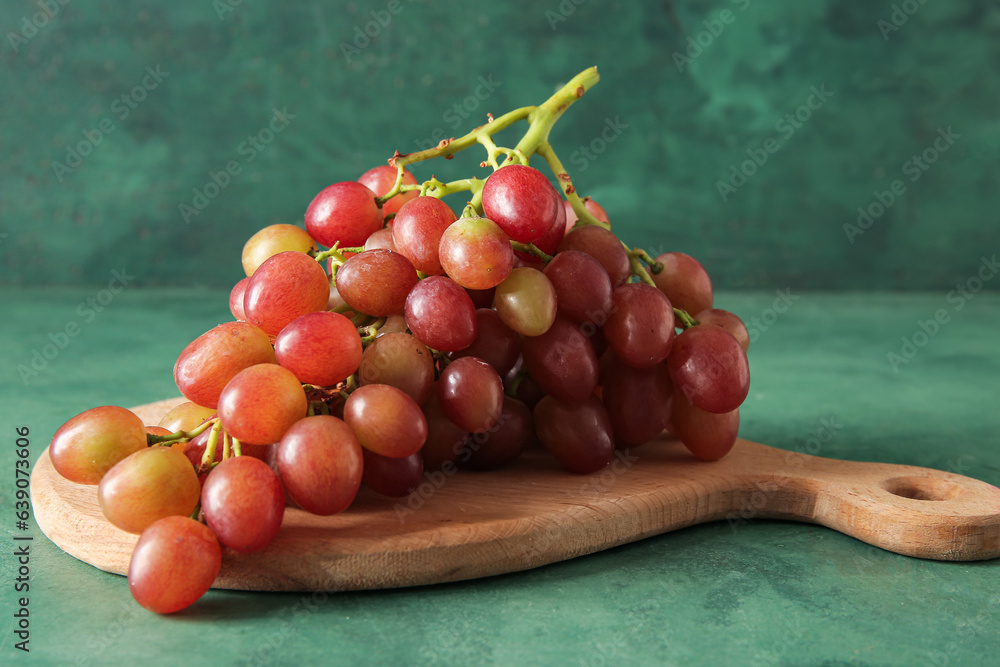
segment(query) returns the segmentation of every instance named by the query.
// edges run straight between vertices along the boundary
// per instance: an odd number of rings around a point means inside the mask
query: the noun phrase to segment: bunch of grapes
[[[510,464],[528,447],[543,447],[570,473],[591,474],[610,464],[616,447],[637,447],[669,429],[696,457],[708,461],[723,457],[736,442],[740,406],[748,393],[747,329],[736,315],[713,307],[712,283],[700,262],[685,254],[671,251],[656,257],[624,245],[611,230],[608,215],[596,201],[580,197],[546,137],[557,118],[598,79],[593,68],[579,75],[543,105],[514,111],[430,150],[395,157],[353,181],[334,183],[317,194],[305,212],[305,227],[272,224],[253,235],[242,250],[243,277],[228,299],[234,320],[207,331],[181,351],[174,368],[175,381],[186,401],[149,428],[124,407],[100,406],[71,419],[56,433],[49,451],[55,470],[73,482],[97,485],[101,509],[112,525],[140,536],[129,567],[129,586],[139,604],[165,614],[191,605],[211,586],[221,567],[222,547],[247,553],[265,548],[279,531],[287,503],[320,516],[348,509],[363,483],[386,497],[405,497],[421,483],[425,470],[492,469]],[[432,157],[448,157],[477,143],[486,148],[488,177],[418,183],[406,166]],[[491,137],[518,120],[527,120],[530,128],[515,148],[498,147]],[[465,192],[467,204],[458,216],[442,197]],[[559,189],[528,160],[536,154],[550,166]]]

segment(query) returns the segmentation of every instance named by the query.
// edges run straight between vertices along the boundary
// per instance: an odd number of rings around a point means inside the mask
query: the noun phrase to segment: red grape
[[[365,350],[359,369],[360,385],[379,384],[391,385],[403,391],[421,406],[430,395],[434,379],[435,371],[433,358],[429,349],[412,335],[398,332],[389,333],[379,337]]]
[[[450,420],[445,413],[440,398],[436,383],[430,397],[423,406],[423,410],[428,426],[427,440],[420,452],[426,470],[436,470],[442,467],[447,463],[454,462],[465,450],[466,443],[469,433]]]
[[[386,384],[370,384],[358,388],[351,393],[344,406],[344,420],[354,432],[362,446],[381,455],[393,457],[408,457],[421,449],[427,439],[427,422],[418,404],[408,395],[399,389]]]
[[[614,435],[608,414],[602,403],[595,396],[590,396],[586,401],[577,403],[563,403],[550,395],[540,401],[533,411],[535,430],[542,443],[567,470],[579,474],[587,474],[602,469],[610,463],[614,453]]]
[[[670,429],[697,458],[707,461],[714,461],[722,458],[732,449],[738,436],[739,422],[739,409],[724,413],[713,413],[702,410],[691,404],[678,389],[674,396]]]
[[[520,456],[533,432],[533,425],[531,411],[523,402],[504,395],[501,414],[495,426],[484,432],[471,435],[468,442],[470,456],[468,466],[477,470],[492,470],[508,464]]]
[[[378,493],[392,497],[403,497],[413,492],[423,480],[423,461],[419,452],[406,457],[388,457],[377,454],[369,450],[362,448],[364,469],[363,474],[363,483]]]
[[[586,209],[598,220],[606,223],[610,223],[609,216],[603,207],[589,197],[583,197],[582,200]],[[564,199],[565,229],[567,234],[575,225],[578,220],[578,217],[570,202]]]
[[[259,327],[243,322],[232,322],[219,325],[200,336],[186,346],[179,356],[174,367],[174,378],[179,391],[193,403],[209,408],[216,408],[223,388],[241,370],[260,363],[275,363],[275,354],[268,336]]]
[[[383,227],[383,210],[376,205],[376,194],[366,186],[354,181],[334,183],[318,193],[309,205],[305,214],[305,225],[309,235],[319,243],[329,247],[339,243],[341,247],[355,247],[363,245],[366,239],[375,231]]]
[[[129,588],[134,598],[142,607],[160,614],[174,613],[191,605],[208,591],[221,569],[221,548],[213,532],[205,525],[187,517],[171,516],[159,520],[144,530],[133,550],[128,571]]]
[[[521,352],[521,340],[519,335],[504,324],[500,316],[496,311],[489,308],[480,308],[476,310],[477,334],[475,341],[468,347],[458,352],[449,352],[447,356],[453,360],[463,357],[479,357],[491,365],[503,377],[515,364]]]
[[[666,365],[662,363],[650,368],[638,369],[625,364],[609,353],[609,361],[602,375],[602,400],[608,412],[615,435],[619,441],[632,445],[642,444],[652,439],[664,430],[670,417],[674,388]]]
[[[353,502],[361,482],[363,466],[361,447],[356,436],[344,421],[328,415],[306,417],[295,424],[285,433],[278,445],[276,454],[278,471],[283,486],[295,503],[308,512],[325,516],[343,511]]]
[[[340,296],[355,311],[378,317],[402,313],[407,296],[418,281],[418,276],[411,262],[403,255],[389,250],[378,249],[366,251],[351,257],[336,271],[336,283]]]
[[[358,182],[366,186],[376,195],[380,197],[388,193],[395,184],[398,174],[397,168],[389,165],[382,165],[370,169],[358,178]],[[387,216],[398,211],[402,205],[419,194],[419,190],[410,190],[396,195],[384,203],[382,207],[382,214]],[[416,185],[417,181],[412,173],[404,168],[402,184],[407,185]]]
[[[674,337],[674,314],[670,302],[659,290],[643,283],[627,283],[616,288],[613,293],[614,309],[603,330],[607,342],[621,361],[637,368],[649,368],[663,361],[670,352]]]
[[[461,286],[444,276],[432,276],[420,281],[411,291],[406,300],[405,311],[407,324],[415,336],[429,347],[444,351],[459,351],[474,343],[477,331],[476,326],[475,308],[470,297]]]
[[[582,402],[592,395],[598,381],[598,362],[592,347],[578,326],[566,318],[559,316],[545,334],[535,337],[527,337],[523,340],[522,349],[525,365],[530,375],[545,392],[567,402]]]
[[[439,247],[439,257],[441,265],[450,278],[467,289],[483,290],[495,287],[510,274],[513,263],[513,253],[509,238],[500,227],[487,218],[462,218],[448,227],[442,235]]]
[[[463,357],[451,362],[441,373],[438,385],[439,398],[444,411],[448,418],[463,429],[473,433],[483,431],[493,426],[500,415],[503,403],[503,384],[495,369],[486,362],[476,357]]]
[[[595,326],[602,326],[606,321],[613,308],[612,287],[606,271],[596,259],[580,251],[569,250],[557,254],[544,269],[544,273],[554,287],[559,312],[576,322],[589,322]]]
[[[546,176],[536,169],[525,165],[508,165],[499,169],[488,177],[482,191],[482,204],[485,215],[496,223],[512,240],[529,243],[544,236],[555,222],[561,200]]]
[[[239,552],[250,552],[262,549],[273,540],[281,526],[285,505],[285,492],[276,474],[265,462],[251,457],[241,456],[222,461],[207,476],[202,491],[202,508],[208,526],[222,544]]]
[[[332,386],[344,380],[356,371],[362,359],[362,343],[357,328],[343,315],[325,311],[306,314],[295,319],[284,328],[275,340],[275,352],[278,363],[293,372],[300,382],[321,386]]]
[[[742,320],[736,315],[727,310],[711,308],[695,313],[691,313],[700,324],[721,327],[726,330],[735,337],[745,351],[747,351],[750,343],[748,330]]]
[[[393,241],[397,250],[411,261],[416,269],[426,275],[439,275],[444,272],[439,257],[440,240],[445,230],[458,219],[450,207],[438,198],[429,196],[420,196],[406,203],[393,219],[392,231]]]
[[[750,380],[748,360],[745,352],[734,336],[721,327],[707,326],[696,326],[682,332],[677,338],[667,361],[671,376],[679,391],[698,408],[713,413],[727,413],[739,407],[748,395]]]
[[[328,276],[320,264],[311,257],[300,252],[288,251],[269,257],[255,272],[247,286],[244,297],[244,308],[248,321],[256,325],[269,335],[276,335],[289,323],[296,318],[307,313],[326,310],[330,295],[330,288]]]
[[[372,233],[365,242],[364,247],[365,250],[372,250],[381,249],[390,250],[396,252],[396,248],[392,238],[392,231],[391,227],[385,227]]]
[[[631,273],[628,255],[620,240],[609,230],[593,225],[585,225],[574,229],[565,236],[559,246],[558,251],[577,250],[592,256],[604,267],[609,276],[613,287],[617,287],[627,281]]]
[[[243,321],[247,320],[243,304],[246,288],[251,278],[245,277],[236,283],[230,292],[229,303],[230,311],[236,320]]]
[[[678,252],[668,252],[660,255],[654,259],[663,264],[663,269],[658,273],[649,272],[655,284],[668,298],[673,306],[692,314],[712,308],[713,302],[713,290],[710,278],[702,264],[689,255]],[[676,325],[680,326],[679,319]]]
[[[290,426],[307,415],[308,403],[300,382],[290,370],[276,364],[258,364],[240,372],[226,385],[219,399],[219,415],[223,428],[231,435],[246,443],[264,445],[278,442]]]

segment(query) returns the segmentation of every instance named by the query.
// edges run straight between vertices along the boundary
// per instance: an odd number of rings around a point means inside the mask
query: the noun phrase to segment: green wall
[[[399,150],[410,153],[435,135],[455,136],[513,107],[540,103],[561,83],[589,65],[598,65],[603,80],[556,125],[551,138],[582,192],[606,206],[621,237],[654,251],[682,250],[702,259],[720,288],[948,289],[967,282],[1000,247],[997,201],[1000,148],[1000,6],[995,2],[704,0],[649,2],[555,0],[484,3],[379,0],[372,2],[110,2],[5,0],[0,7],[0,283],[7,285],[102,285],[124,268],[136,285],[229,286],[242,275],[238,255],[245,239],[262,225],[299,221],[314,193],[334,181],[353,179]],[[186,222],[179,209],[232,161],[240,170],[199,215]],[[479,173],[479,154],[417,169],[418,177]],[[894,189],[893,201],[867,229],[857,228],[858,212]],[[734,189],[720,186],[754,154],[753,175]],[[272,121],[276,110],[287,114],[268,144],[248,142]],[[935,161],[922,169],[911,160],[924,152]],[[89,153],[77,162],[68,152],[82,143]]]

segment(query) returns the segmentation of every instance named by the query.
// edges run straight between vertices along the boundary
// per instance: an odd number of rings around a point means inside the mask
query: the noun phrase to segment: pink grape
[[[116,406],[102,406],[90,409],[74,417],[62,425],[54,435],[49,448],[49,455],[54,468],[63,477],[75,483],[97,485],[107,472],[120,461],[147,446],[146,432],[142,420],[129,410]]]
[[[317,248],[316,243],[304,229],[288,224],[277,224],[265,227],[257,232],[246,241],[242,253],[242,264],[246,276],[250,277],[262,263],[275,254],[286,251],[297,251],[303,253],[314,252]]]
[[[173,515],[188,516],[194,510],[200,497],[201,487],[191,462],[180,450],[162,446],[155,446],[137,451],[118,463],[105,474],[98,487],[98,500],[103,513],[112,524],[127,532],[138,534],[160,518]]]

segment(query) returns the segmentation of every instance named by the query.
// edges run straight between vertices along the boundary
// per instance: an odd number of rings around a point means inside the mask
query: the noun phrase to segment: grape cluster
[[[173,378],[187,400],[149,428],[125,408],[104,405],[76,416],[57,431],[49,451],[54,468],[70,481],[97,485],[100,506],[112,525],[140,536],[131,561],[128,583],[138,603],[164,614],[189,606],[209,588],[221,568],[223,546],[240,553],[263,549],[275,538],[287,504],[318,515],[333,515],[349,508],[362,483],[386,497],[405,497],[421,483],[426,469],[488,470],[510,464],[528,447],[543,447],[567,471],[584,475],[610,464],[616,447],[640,446],[668,429],[700,460],[724,457],[736,441],[740,406],[748,393],[747,329],[736,315],[713,307],[712,281],[698,260],[673,251],[655,257],[624,245],[611,230],[605,209],[589,198],[580,198],[546,138],[552,123],[597,77],[588,69],[542,106],[516,110],[438,148],[394,158],[353,181],[334,183],[317,194],[305,211],[305,228],[282,224],[265,227],[246,241],[241,258],[246,276],[233,287],[228,301],[235,321],[220,324],[188,344],[176,360]],[[446,157],[478,142],[486,148],[489,177],[419,183],[406,166],[433,157]],[[523,118],[530,130],[515,149],[496,147],[492,134]],[[442,197],[466,192],[468,204],[458,216]],[[560,189],[528,161],[537,154],[550,165]]]

